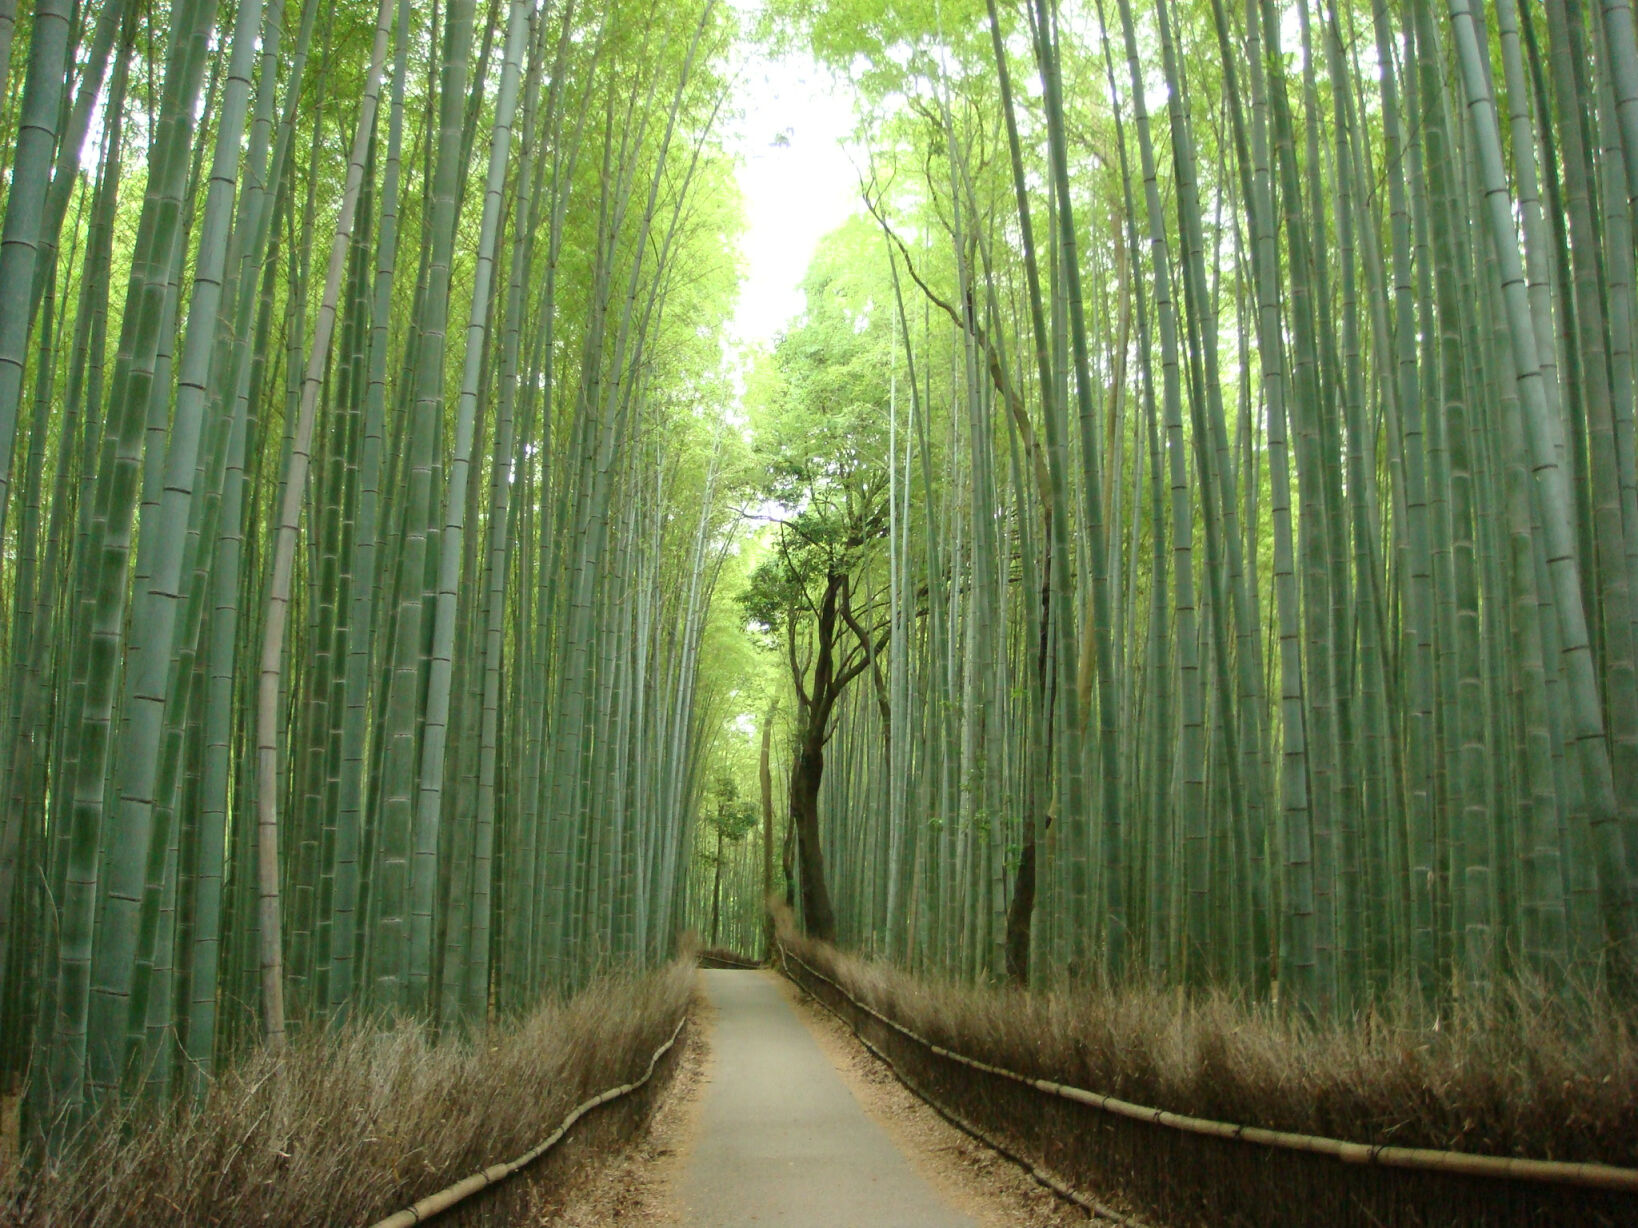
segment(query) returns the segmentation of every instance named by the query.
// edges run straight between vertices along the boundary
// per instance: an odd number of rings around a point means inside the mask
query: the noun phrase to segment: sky
[[[741,63],[733,103],[736,114],[727,127],[728,145],[740,158],[739,178],[748,225],[742,244],[746,278],[729,329],[740,343],[770,342],[803,307],[800,285],[819,239],[842,223],[858,206],[857,175],[843,144],[853,125],[846,94],[831,88],[828,74],[805,55],[793,54],[774,59],[751,55]],[[745,13],[755,7],[747,0],[735,0],[735,6]]]

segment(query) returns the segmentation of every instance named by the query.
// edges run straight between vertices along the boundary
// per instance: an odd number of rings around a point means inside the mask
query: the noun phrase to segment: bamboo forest
[[[466,1042],[698,943],[758,960],[775,954],[770,907],[792,909],[796,931],[917,978],[1041,994],[1147,986],[1173,1005],[1219,997],[1319,1028],[1395,1011],[1499,1012],[1526,986],[1598,1001],[1631,1029],[1638,978],[1638,40],[1631,0],[21,0],[0,4],[0,1090],[25,1169],[66,1154],[105,1109],[206,1104],[232,1072],[350,1027]],[[845,111],[844,153],[825,182],[845,204],[802,260],[789,314],[742,326],[758,200],[742,181],[747,153],[788,139],[745,89],[797,60]]]

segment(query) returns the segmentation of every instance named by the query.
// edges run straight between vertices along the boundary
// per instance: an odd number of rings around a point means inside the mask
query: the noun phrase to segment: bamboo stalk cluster
[[[44,2],[0,27],[7,171],[0,277],[0,513],[4,536],[0,727],[0,1033],[7,1092],[26,1076],[32,1137],[59,1142],[110,1096],[199,1092],[252,1039],[360,1013],[465,1029],[574,988],[607,962],[663,959],[679,923],[700,752],[694,678],[727,519],[713,404],[725,395],[713,328],[727,313],[734,275],[724,246],[739,224],[713,128],[726,91],[718,60],[731,23],[715,4],[443,4],[182,0],[168,6]]]
[[[1227,985],[1320,1014],[1354,1011],[1404,985],[1437,1003],[1519,976],[1631,987],[1638,859],[1638,679],[1633,675],[1638,512],[1634,451],[1633,201],[1638,200],[1638,50],[1630,3],[1328,0],[952,3],[854,24],[795,3],[783,15],[863,91],[872,157],[864,192],[880,229],[881,385],[894,388],[890,523],[852,584],[891,606],[891,664],[847,694],[835,720],[822,801],[840,937],[917,966],[1020,979],[1139,976],[1184,986]]]

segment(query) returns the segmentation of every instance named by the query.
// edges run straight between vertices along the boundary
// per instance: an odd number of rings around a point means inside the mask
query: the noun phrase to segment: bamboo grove
[[[789,806],[804,867],[794,889],[811,928],[918,968],[1018,979],[1137,979],[1230,990],[1325,1017],[1408,992],[1431,1004],[1482,1002],[1510,977],[1631,989],[1638,840],[1638,698],[1633,655],[1638,533],[1634,459],[1634,204],[1638,197],[1638,47],[1629,3],[1571,0],[942,1],[911,6],[783,4],[782,29],[846,75],[864,100],[860,181],[870,218],[835,236],[809,276],[807,313],[780,345],[758,447],[809,484],[782,528],[744,608],[787,662],[794,707]],[[852,412],[848,449],[791,445],[791,421]],[[822,751],[818,826],[799,813],[805,746]],[[838,391],[837,332],[858,375]],[[814,491],[838,510],[820,533]]]
[[[716,327],[730,307],[738,202],[717,129],[733,17],[714,4],[353,0],[177,0],[170,4],[38,2],[0,21],[0,135],[8,156],[0,280],[0,516],[4,516],[0,1024],[8,1094],[27,1076],[29,1131],[49,1142],[111,1096],[196,1093],[247,1044],[354,1014],[462,1030],[574,988],[605,963],[668,957],[678,924],[701,751],[694,679],[727,519],[716,405],[725,395]]]

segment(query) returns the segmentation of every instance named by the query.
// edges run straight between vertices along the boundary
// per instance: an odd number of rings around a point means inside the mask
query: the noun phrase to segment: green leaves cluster
[[[894,327],[888,288],[882,285],[875,256],[881,240],[857,217],[823,241],[804,284],[806,311],[776,346],[768,368],[753,385],[754,454],[766,476],[759,492],[774,527],[774,549],[749,577],[741,602],[750,623],[773,632],[817,609],[820,591],[831,576],[858,575],[878,556],[885,532],[888,477],[889,355]]]

